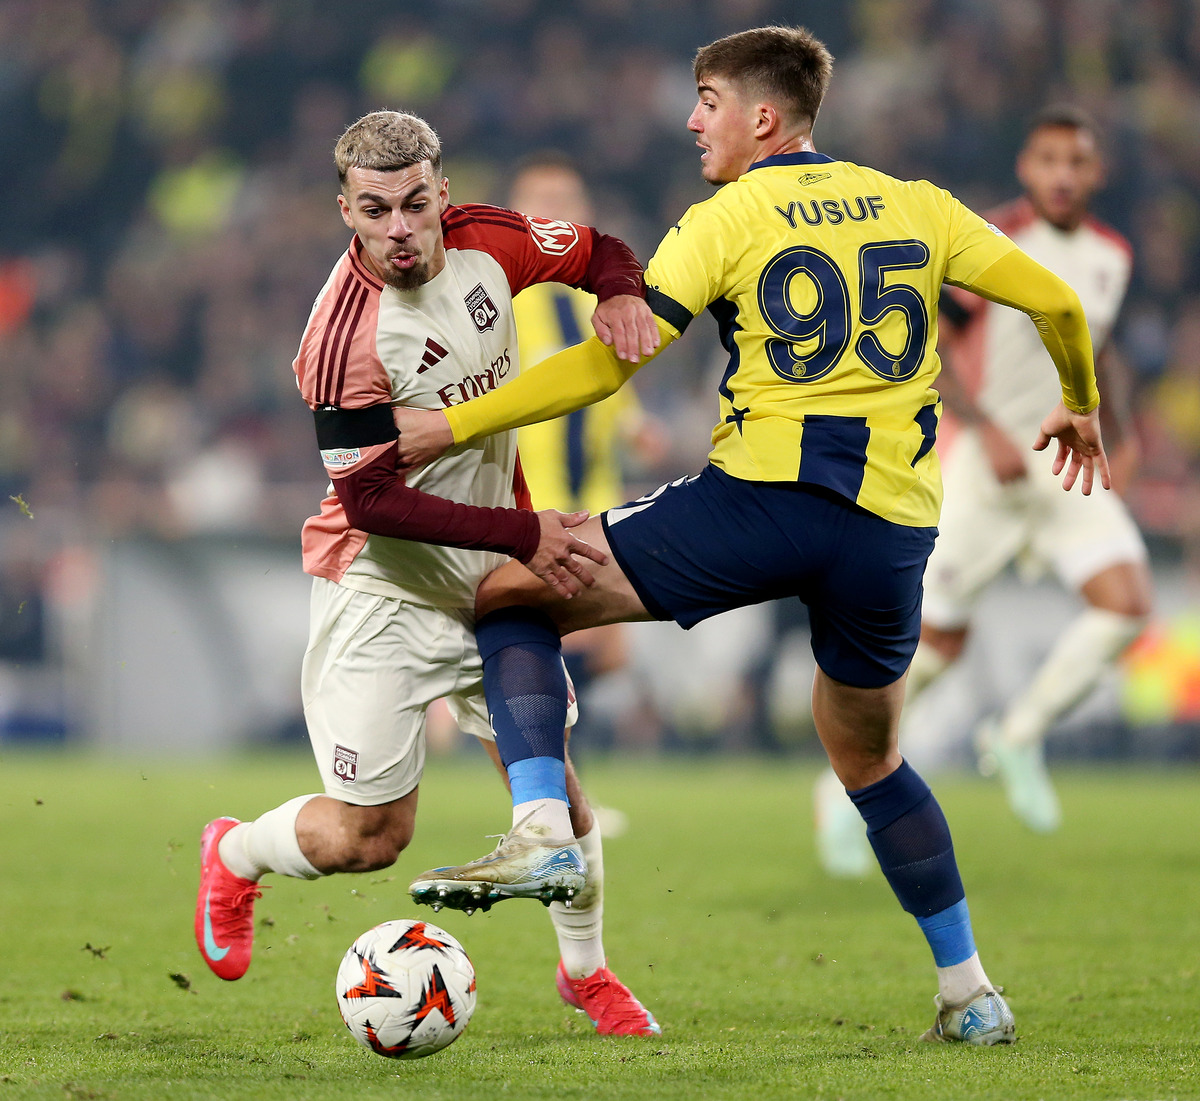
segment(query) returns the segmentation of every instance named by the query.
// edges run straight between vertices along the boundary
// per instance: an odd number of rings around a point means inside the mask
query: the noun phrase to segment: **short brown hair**
[[[382,110],[367,114],[347,128],[335,145],[334,158],[341,183],[345,184],[348,170],[353,167],[382,171],[400,170],[425,161],[430,161],[435,178],[441,176],[441,147],[437,134],[424,120],[415,115],[393,111]]]
[[[824,44],[803,27],[768,26],[744,31],[721,38],[699,50],[694,60],[694,73],[698,82],[714,76],[728,80],[754,95],[773,101],[794,122],[806,121],[810,128],[814,124],[831,77],[833,58]]]
[[[1059,128],[1079,130],[1089,133],[1099,144],[1101,134],[1098,126],[1092,116],[1082,109],[1070,103],[1054,103],[1042,108],[1030,119],[1026,129],[1026,138],[1032,136],[1036,131],[1046,128]]]

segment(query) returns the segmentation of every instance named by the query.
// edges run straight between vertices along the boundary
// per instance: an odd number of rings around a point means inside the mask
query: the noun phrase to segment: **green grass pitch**
[[[464,1038],[437,1056],[414,1062],[385,1061],[354,1044],[337,1015],[332,988],[337,963],[355,935],[385,918],[432,914],[412,906],[404,890],[411,872],[481,855],[508,822],[506,795],[481,753],[431,762],[422,789],[418,837],[394,870],[306,883],[273,876],[261,902],[254,964],[244,980],[227,984],[208,973],[191,941],[198,835],[205,820],[223,813],[247,818],[313,786],[314,771],[305,753],[263,754],[202,765],[9,752],[0,753],[0,1098],[204,1099],[489,1098],[621,1099],[846,1098],[1145,1099],[1200,1098],[1200,830],[1200,775],[1194,770],[1063,770],[1059,776],[1066,826],[1052,838],[1030,836],[1007,813],[997,788],[969,777],[934,781],[952,826],[984,963],[1016,1011],[1019,1043],[985,1050],[918,1042],[933,1016],[934,972],[921,936],[876,873],[863,883],[829,882],[815,866],[810,828],[811,763],[723,759],[586,762],[582,772],[595,800],[626,812],[630,829],[607,844],[606,945],[612,966],[658,1016],[664,1035],[650,1040],[600,1038],[554,994],[555,945],[547,915],[536,902],[512,901],[472,918],[443,911],[439,921],[463,941],[478,970],[479,1005]]]

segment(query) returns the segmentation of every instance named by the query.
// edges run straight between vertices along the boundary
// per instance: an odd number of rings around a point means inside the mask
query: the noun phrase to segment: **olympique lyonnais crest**
[[[540,251],[550,255],[561,255],[571,250],[578,240],[578,232],[576,226],[570,222],[536,217],[527,217],[533,240]]]
[[[334,746],[334,774],[344,783],[353,783],[357,776],[357,752],[346,748],[339,744]]]
[[[494,328],[499,316],[498,311],[483,285],[479,284],[465,297],[465,303],[479,332],[483,333]]]

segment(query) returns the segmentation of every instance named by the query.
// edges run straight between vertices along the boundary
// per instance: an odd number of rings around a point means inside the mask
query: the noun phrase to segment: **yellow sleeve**
[[[1068,284],[1017,248],[992,264],[969,282],[947,281],[972,291],[991,301],[1023,311],[1032,318],[1058,372],[1065,406],[1076,413],[1087,413],[1098,406],[1100,398],[1096,383],[1092,344],[1082,305],[1076,293]]]
[[[566,349],[521,373],[516,379],[478,398],[446,409],[445,413],[457,444],[513,428],[562,416],[614,394],[651,356],[635,364],[620,360],[609,346],[594,337]],[[677,336],[663,321],[656,319],[662,340],[654,355],[658,354]]]

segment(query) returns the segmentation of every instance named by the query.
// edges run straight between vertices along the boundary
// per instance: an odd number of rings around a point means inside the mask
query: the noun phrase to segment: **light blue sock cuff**
[[[967,903],[965,899],[933,915],[916,919],[928,942],[938,967],[947,967],[966,961],[976,952]]]
[[[567,802],[565,779],[565,761],[552,757],[529,757],[512,763],[507,769],[512,791],[513,805],[538,799],[557,799]]]

